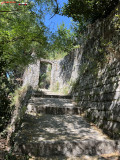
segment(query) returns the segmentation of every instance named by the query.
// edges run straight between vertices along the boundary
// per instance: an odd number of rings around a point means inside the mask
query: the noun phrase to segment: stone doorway
[[[39,83],[39,88],[44,89],[49,89],[51,84],[51,76],[52,64],[50,63],[46,63],[41,61],[40,64],[40,68]]]

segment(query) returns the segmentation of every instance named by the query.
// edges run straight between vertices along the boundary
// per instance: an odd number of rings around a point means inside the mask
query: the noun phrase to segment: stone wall
[[[51,89],[57,82],[59,86],[59,89],[61,89],[67,86],[69,86],[69,84],[76,80],[78,76],[78,72],[80,64],[81,54],[78,53],[80,53],[80,49],[78,48],[79,49],[72,50],[70,54],[64,57],[63,59],[59,60],[53,61],[52,65],[51,78]]]
[[[93,122],[101,128],[109,135],[114,138],[120,138],[120,41],[119,43],[120,35],[120,19],[118,15],[120,15],[120,5],[118,5],[118,10],[117,8],[105,19],[101,21],[98,21],[91,25],[89,25],[87,30],[85,34],[81,45],[79,49],[74,50],[68,55],[61,60],[53,62],[52,77],[52,86],[57,82],[59,83],[59,87],[61,88],[66,85],[72,80],[77,81],[72,88],[71,94],[72,94],[74,99],[78,102],[79,107],[81,107],[81,111],[83,111],[88,119]]]
[[[25,70],[23,77],[23,86],[32,86],[34,90],[35,89],[38,87],[39,81],[40,67],[40,60],[37,60],[33,63],[28,65]],[[36,53],[31,54],[34,56],[35,54]]]
[[[119,9],[112,12],[107,18],[102,21],[99,21],[90,26],[89,27],[87,32],[88,38],[81,47],[81,51],[82,57],[80,62],[81,66],[79,72],[79,78],[73,89],[72,93],[74,98],[78,103],[87,118],[91,121],[95,123],[113,138],[120,138],[120,42],[119,44],[120,28],[118,27],[120,24],[120,19],[116,15],[120,14],[120,4],[118,7]]]
[[[10,143],[13,143],[13,138],[15,134],[14,134],[17,129],[19,128],[23,118],[25,114],[26,109],[27,107],[26,108],[29,98],[30,100],[32,93],[33,95],[33,88],[30,86],[25,86],[27,87],[22,87],[17,91],[15,97],[16,95],[16,98],[14,104],[14,110],[11,117],[11,121],[7,128],[7,143],[9,147]]]

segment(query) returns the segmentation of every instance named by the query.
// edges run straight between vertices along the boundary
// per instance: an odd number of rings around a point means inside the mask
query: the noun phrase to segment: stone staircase
[[[120,151],[120,143],[117,141],[111,140],[98,129],[88,123],[80,116],[81,112],[79,107],[72,101],[70,96],[60,95],[56,95],[48,91],[40,91],[35,93],[29,101],[26,113],[24,117],[23,122],[20,129],[16,134],[15,139],[15,152],[20,152],[20,153],[36,157],[47,157],[48,159],[51,157],[58,157],[55,159],[66,159],[66,157],[80,157],[84,155],[93,156],[99,156],[103,154],[109,154]]]

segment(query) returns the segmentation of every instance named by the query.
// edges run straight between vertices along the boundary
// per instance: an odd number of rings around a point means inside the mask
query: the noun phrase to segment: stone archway
[[[37,89],[39,85],[40,72],[41,64],[50,64],[51,66],[51,73],[50,80],[51,78],[51,83],[52,85],[53,81],[54,74],[53,74],[55,66],[54,68],[54,66],[55,62],[54,64],[55,61],[53,61],[41,58],[40,60],[37,60],[33,63],[28,65],[25,70],[23,76],[23,83],[22,87],[23,86],[29,85],[33,87],[33,89]]]

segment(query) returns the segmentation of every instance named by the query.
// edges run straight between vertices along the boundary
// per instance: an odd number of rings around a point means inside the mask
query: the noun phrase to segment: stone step
[[[111,154],[106,154],[99,156],[93,156],[83,155],[79,157],[73,157],[57,156],[48,156],[44,157],[46,156],[42,157],[43,156],[39,157],[29,156],[29,160],[120,160],[120,154],[116,152],[115,152]],[[18,153],[14,153],[16,154],[10,156],[10,159],[21,160],[26,160],[26,156]],[[4,158],[5,156],[1,159],[0,160],[4,160],[6,158]]]
[[[108,154],[116,151],[120,149],[120,143],[116,141],[110,140],[98,130],[95,129],[91,126],[79,116],[77,115],[47,115],[42,114],[36,117],[37,116],[27,114],[26,115],[20,129],[15,135],[16,135],[14,140],[16,152],[20,152],[29,155],[37,157],[46,156],[48,157],[51,156],[78,157],[84,155],[91,155],[91,156],[95,155]]]
[[[29,113],[33,112],[31,113],[35,112],[33,113],[42,113],[58,115],[61,114],[80,114],[81,112],[81,111],[80,107],[76,106],[75,103],[71,102],[73,101],[68,99],[64,99],[58,98],[59,99],[49,98],[37,98],[31,97],[33,98],[29,100],[29,103],[27,107],[27,112]]]
[[[70,95],[43,95],[39,93],[37,93],[33,94],[34,97],[38,97],[49,98],[58,98],[67,99],[71,99],[73,97]]]
[[[43,89],[39,90],[41,91],[34,91],[36,92],[32,95],[35,97],[39,97],[48,98],[57,98],[66,99],[70,99],[73,97],[70,95],[66,95],[58,93],[53,92],[49,90]]]

